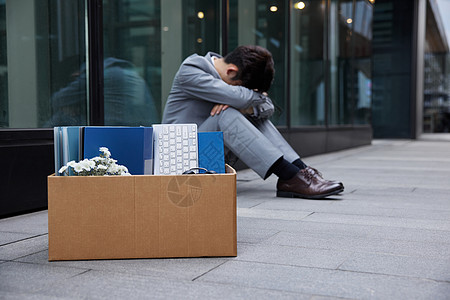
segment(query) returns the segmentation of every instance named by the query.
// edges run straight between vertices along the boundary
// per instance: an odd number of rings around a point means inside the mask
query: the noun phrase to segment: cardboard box
[[[237,256],[236,219],[236,172],[227,165],[227,174],[165,175],[108,176],[48,176],[48,185],[49,261],[63,260],[146,258],[223,256]]]

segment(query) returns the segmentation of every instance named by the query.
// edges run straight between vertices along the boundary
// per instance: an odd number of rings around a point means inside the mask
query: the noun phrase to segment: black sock
[[[276,161],[272,166],[270,169],[270,172],[273,173],[283,180],[288,180],[292,178],[299,172],[299,168],[293,164],[292,164],[286,160],[282,157]]]
[[[307,166],[300,158],[298,159],[293,162],[291,163],[296,166],[300,169],[305,169]]]

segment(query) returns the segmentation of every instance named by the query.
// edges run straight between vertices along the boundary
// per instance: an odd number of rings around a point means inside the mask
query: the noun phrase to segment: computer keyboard
[[[197,128],[197,124],[153,124],[154,147],[154,175],[174,175],[181,174],[189,169],[198,167],[198,151]]]

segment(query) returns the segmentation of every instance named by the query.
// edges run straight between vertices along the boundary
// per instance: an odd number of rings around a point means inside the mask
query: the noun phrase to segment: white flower
[[[100,147],[100,152],[102,152],[104,157],[108,158],[112,155],[111,154],[108,148],[106,147]]]
[[[118,173],[119,170],[117,165],[115,164],[111,164],[108,168],[107,172],[111,174],[115,174]]]
[[[100,170],[106,170],[109,168],[107,166],[103,165],[99,165],[96,167]]]
[[[81,164],[79,163],[75,163],[74,166],[72,166],[75,172],[79,173],[84,170],[83,169],[83,168]]]
[[[93,161],[87,160],[89,159],[84,159],[84,160],[79,162],[79,164],[83,170],[89,171],[95,167],[95,162]]]
[[[62,167],[61,167],[58,172],[61,173],[65,172],[67,170],[68,166],[67,165]]]
[[[111,153],[109,152],[108,148],[104,147],[100,147],[101,155],[90,159],[85,159],[79,162],[71,161],[64,166],[60,168],[59,173],[65,173],[69,176],[69,170],[73,170],[78,176],[97,176],[101,175],[105,176],[114,175],[131,175],[126,167],[121,165],[116,164],[117,160],[110,158]]]
[[[126,167],[122,165],[118,165],[117,167],[119,172],[126,172],[127,174],[128,171],[127,167]]]

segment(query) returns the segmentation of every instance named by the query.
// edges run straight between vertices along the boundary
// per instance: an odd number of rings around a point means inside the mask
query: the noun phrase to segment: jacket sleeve
[[[273,115],[274,111],[274,106],[270,98],[266,96],[263,97],[265,97],[265,101],[260,104],[259,104],[254,107],[255,113],[255,117],[262,119],[266,119],[271,117]]]
[[[260,93],[241,86],[237,86],[229,85],[220,78],[216,77],[203,68],[199,62],[185,62],[177,74],[177,81],[181,90],[191,98],[212,102],[212,103],[225,104],[238,109],[245,109],[252,106],[256,114],[255,117],[266,118],[270,116],[273,112],[273,105],[270,98]]]

